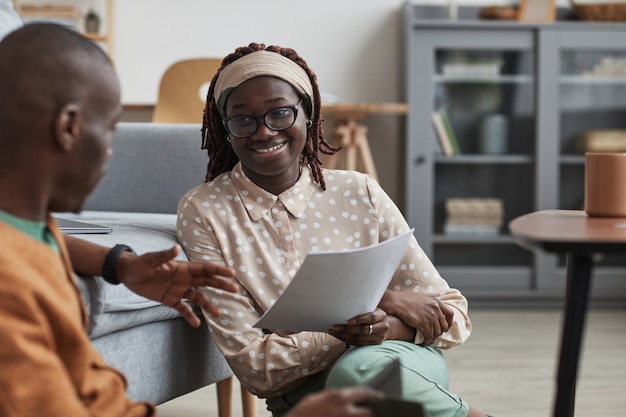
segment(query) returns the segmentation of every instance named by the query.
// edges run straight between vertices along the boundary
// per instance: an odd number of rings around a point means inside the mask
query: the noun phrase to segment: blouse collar
[[[308,165],[304,165],[300,176],[298,180],[294,185],[277,196],[261,188],[251,181],[245,174],[242,168],[241,162],[236,164],[231,173],[233,184],[239,195],[249,215],[256,222],[266,215],[279,201],[293,217],[299,218],[304,213],[315,190],[315,186]]]

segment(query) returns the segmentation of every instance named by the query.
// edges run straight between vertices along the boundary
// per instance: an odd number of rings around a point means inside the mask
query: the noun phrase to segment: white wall
[[[180,0],[176,1],[156,0],[118,0],[116,4],[115,29],[115,57],[123,88],[123,100],[125,104],[155,103],[160,76],[172,62],[184,58],[204,56],[223,57],[239,46],[254,42],[292,47],[305,59],[317,75],[322,91],[334,93],[346,101],[398,101],[398,72],[400,24],[399,12],[404,0],[319,0],[308,2],[293,0]]]

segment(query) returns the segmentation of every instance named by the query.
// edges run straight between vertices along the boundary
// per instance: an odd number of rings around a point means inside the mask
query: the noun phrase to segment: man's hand
[[[178,244],[168,250],[148,253],[138,256],[127,253],[121,255],[116,266],[116,272],[118,279],[132,291],[147,298],[160,302],[165,305],[176,309],[193,327],[198,327],[202,323],[184,298],[216,317],[220,315],[219,309],[210,302],[196,287],[209,286],[231,292],[237,292],[237,286],[233,281],[226,279],[235,277],[235,272],[229,268],[205,262],[187,262],[174,260],[181,250]]]
[[[349,387],[351,388],[332,389],[314,393],[307,395],[288,412],[284,417],[373,417],[373,413],[364,403],[382,398],[383,395],[366,387]]]
[[[417,293],[386,290],[386,291],[379,305],[388,315],[392,315],[399,318],[408,325],[418,330],[423,334],[424,338],[422,345],[428,346],[435,342],[435,340],[449,329],[453,322],[454,312],[451,308],[437,298],[432,296]]]

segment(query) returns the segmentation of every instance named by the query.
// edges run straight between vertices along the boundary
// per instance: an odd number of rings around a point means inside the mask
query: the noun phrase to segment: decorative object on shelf
[[[98,13],[92,8],[90,8],[85,16],[85,29],[86,33],[91,34],[98,34],[100,30],[100,17]]]
[[[612,56],[606,56],[600,60],[597,64],[595,64],[591,70],[582,72],[580,75],[592,77],[605,77],[626,78],[626,58],[619,58]]]
[[[519,21],[529,22],[546,23],[554,22],[556,13],[556,0],[520,0],[518,13],[517,17]]]
[[[449,235],[490,236],[499,235],[503,222],[503,203],[501,199],[497,198],[449,198],[445,200],[446,217],[446,221],[444,225],[444,234]]]
[[[441,148],[445,156],[452,156],[460,154],[460,150],[457,139],[449,119],[444,109],[439,111],[434,111],[431,116],[437,137],[441,146]]]
[[[605,129],[603,130],[592,130],[584,132],[577,137],[577,147],[580,152],[626,152],[626,129]]]
[[[626,21],[626,2],[607,2],[603,3],[589,2],[570,1],[574,14],[578,20],[591,21]]]
[[[626,178],[626,153],[601,153],[589,152],[585,154],[585,186],[584,211],[591,217],[626,217],[626,187],[624,187],[624,181]]]
[[[518,12],[517,8],[513,7],[501,6],[486,6],[481,9],[478,16],[482,19],[491,20],[517,20],[518,16]]]
[[[480,151],[486,154],[505,154],[508,150],[508,118],[501,114],[496,113],[492,114],[487,114],[482,118],[479,131]]]

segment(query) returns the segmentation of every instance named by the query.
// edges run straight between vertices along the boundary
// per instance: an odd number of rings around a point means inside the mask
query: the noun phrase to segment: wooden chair
[[[208,89],[211,80],[221,65],[221,59],[215,58],[196,58],[179,61],[171,65],[165,72],[160,81],[157,101],[153,113],[152,122],[161,123],[201,123]]]
[[[151,122],[160,123],[201,123],[209,84],[221,64],[221,59],[213,58],[198,58],[183,60],[172,64],[165,72],[160,82],[158,97]],[[232,383],[235,377],[230,377],[216,383],[218,410],[219,417],[232,417]],[[243,417],[257,417],[257,398],[241,385],[241,393]]]

